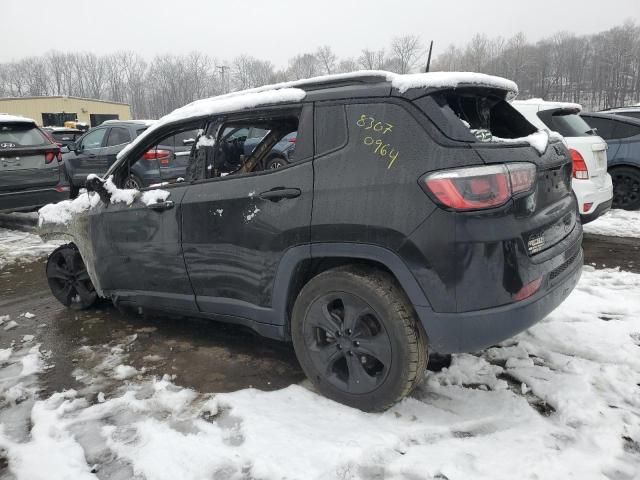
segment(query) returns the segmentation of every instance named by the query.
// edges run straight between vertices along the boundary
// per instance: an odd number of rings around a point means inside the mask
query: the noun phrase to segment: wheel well
[[[619,169],[620,168],[629,168],[634,169],[640,171],[640,165],[636,164],[626,163],[618,163],[608,168],[608,172]]]
[[[380,262],[368,259],[361,259],[345,257],[325,257],[321,258],[304,260],[297,265],[290,282],[287,300],[286,322],[285,328],[288,333],[290,332],[290,320],[293,306],[301,290],[312,278],[325,271],[339,267],[346,266],[363,266],[386,272],[394,278],[398,285],[402,288],[400,283],[390,269]]]

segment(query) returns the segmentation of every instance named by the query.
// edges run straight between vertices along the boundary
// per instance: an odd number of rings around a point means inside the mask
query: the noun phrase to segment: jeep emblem
[[[0,148],[12,148],[16,147],[16,144],[7,142],[3,143],[0,143]]]

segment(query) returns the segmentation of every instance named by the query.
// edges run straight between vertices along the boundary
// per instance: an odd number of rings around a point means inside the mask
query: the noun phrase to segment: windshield
[[[551,115],[551,126],[545,120],[545,123],[551,130],[556,131],[565,137],[582,137],[594,135],[593,129],[576,113],[558,112]]]
[[[30,146],[40,146],[50,143],[42,132],[35,126],[27,124],[2,124],[0,127],[0,144],[11,144],[13,145],[3,148],[8,148]]]

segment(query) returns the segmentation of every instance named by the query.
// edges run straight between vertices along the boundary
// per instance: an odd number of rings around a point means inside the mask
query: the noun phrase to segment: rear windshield
[[[51,132],[52,135],[55,140],[66,141],[73,141],[77,138],[78,134],[74,132],[59,132],[53,131],[55,132]]]
[[[555,131],[566,137],[582,137],[594,135],[594,131],[577,113],[561,112],[555,112],[550,117],[546,117],[539,115],[544,123],[550,130]]]
[[[39,146],[46,145],[50,143],[44,134],[35,126],[27,124],[2,124],[0,127],[0,148],[8,148],[32,146]]]

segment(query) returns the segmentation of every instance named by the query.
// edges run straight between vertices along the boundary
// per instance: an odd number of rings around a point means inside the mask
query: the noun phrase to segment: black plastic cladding
[[[310,273],[299,270],[313,259],[335,258],[342,262],[365,261],[380,265],[392,272],[411,300],[435,348],[441,352],[473,350],[501,340],[539,320],[568,295],[578,267],[569,268],[525,302],[511,303],[513,295],[528,281],[550,273],[579,251],[580,225],[570,218],[571,229],[549,243],[543,253],[530,256],[525,247],[531,232],[551,232],[575,210],[575,201],[566,187],[549,195],[537,190],[490,211],[462,213],[446,211],[436,206],[417,182],[427,172],[464,166],[520,161],[536,163],[540,175],[554,164],[566,169],[567,152],[552,146],[541,156],[529,144],[491,146],[453,140],[444,134],[450,130],[428,96],[411,103],[417,92],[398,95],[386,82],[308,89],[303,111],[316,113],[302,116],[298,140],[314,138],[314,157],[271,171],[166,186],[176,207],[160,214],[137,202],[131,207],[118,204],[92,211],[85,227],[94,247],[99,285],[115,302],[232,321],[245,324],[270,337],[287,338],[287,315],[294,289],[293,278],[308,278]],[[282,188],[300,194],[274,201],[261,194]],[[261,116],[290,106],[259,107]],[[511,309],[519,315],[520,321],[508,323]],[[182,124],[175,124],[156,133],[162,135]],[[145,150],[142,144],[127,155],[132,156]],[[335,131],[346,124],[343,136]],[[246,118],[251,111],[237,113]]]

